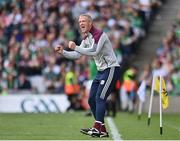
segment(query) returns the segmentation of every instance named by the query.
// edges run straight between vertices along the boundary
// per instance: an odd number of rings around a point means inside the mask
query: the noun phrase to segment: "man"
[[[94,137],[109,137],[108,133],[106,130],[104,122],[104,118],[106,109],[106,106],[105,108],[107,98],[110,94],[115,84],[115,83],[119,77],[120,66],[114,52],[110,41],[107,35],[103,32],[99,30],[94,27],[92,18],[88,15],[87,14],[83,14],[79,16],[79,26],[84,38],[81,43],[79,47],[72,41],[69,42],[69,48],[75,51],[65,51],[61,45],[59,45],[55,47],[55,51],[61,54],[65,57],[71,59],[77,59],[84,55],[92,56],[94,58],[97,68],[98,71],[96,76],[92,83],[88,102],[89,104],[95,120],[94,126],[92,128],[82,129],[81,130],[82,133],[93,136]]]
[[[24,73],[20,73],[19,77],[18,78],[18,89],[23,90],[31,90],[32,88],[31,83],[27,78],[26,74]]]

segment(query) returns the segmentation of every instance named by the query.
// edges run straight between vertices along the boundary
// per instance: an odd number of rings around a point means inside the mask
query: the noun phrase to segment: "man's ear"
[[[92,28],[93,24],[93,22],[90,22],[90,30]]]
[[[91,20],[90,24],[92,28],[93,25],[93,22]]]

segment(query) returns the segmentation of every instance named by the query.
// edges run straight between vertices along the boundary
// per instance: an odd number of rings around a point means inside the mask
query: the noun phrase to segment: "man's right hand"
[[[55,47],[55,51],[60,54],[64,53],[63,52],[63,47],[60,45],[58,45]]]

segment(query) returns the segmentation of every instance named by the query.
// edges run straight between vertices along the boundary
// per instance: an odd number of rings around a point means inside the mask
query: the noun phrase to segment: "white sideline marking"
[[[107,122],[109,127],[111,131],[112,137],[114,141],[122,141],[121,135],[120,135],[116,126],[114,123],[112,118],[110,117],[105,118],[107,119]]]

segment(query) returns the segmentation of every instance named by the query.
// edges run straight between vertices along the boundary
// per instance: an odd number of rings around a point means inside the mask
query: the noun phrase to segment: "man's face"
[[[79,26],[82,33],[86,33],[90,31],[92,24],[92,22],[87,18],[89,17],[84,16],[80,16],[79,19]]]

